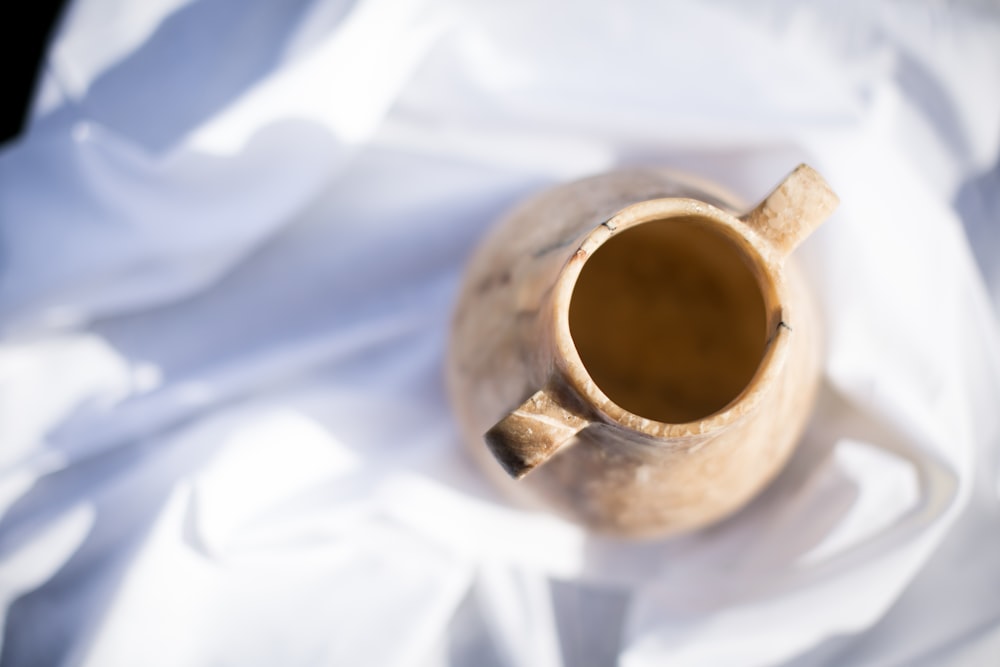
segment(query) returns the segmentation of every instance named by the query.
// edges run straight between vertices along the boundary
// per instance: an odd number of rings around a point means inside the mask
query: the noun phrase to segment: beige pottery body
[[[763,488],[786,463],[811,413],[820,370],[820,323],[813,302],[789,253],[836,207],[837,199],[816,172],[802,165],[755,208],[741,216],[732,200],[715,188],[661,169],[634,169],[607,173],[547,190],[519,206],[494,228],[471,259],[456,306],[446,376],[453,408],[468,449],[496,483],[523,502],[548,509],[598,531],[631,536],[659,536],[702,527],[735,512]]]

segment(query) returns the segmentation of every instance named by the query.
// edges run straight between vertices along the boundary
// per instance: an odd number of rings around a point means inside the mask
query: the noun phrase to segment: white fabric
[[[0,602],[4,623],[2,665],[575,665],[974,664],[997,652],[1000,597],[1000,338],[987,284],[1000,304],[1000,16],[987,6],[922,3],[614,3],[411,0],[146,0],[81,0],[71,7],[51,48],[29,131],[0,153],[0,323]],[[626,164],[663,164],[714,180],[750,200],[761,196],[801,160],[825,174],[842,199],[841,209],[799,252],[826,318],[826,376],[815,418],[799,452],[781,478],[739,516],[693,536],[636,544],[597,537],[545,514],[516,510],[494,492],[459,447],[441,382],[450,310],[464,261],[491,221],[525,195],[559,182]]]

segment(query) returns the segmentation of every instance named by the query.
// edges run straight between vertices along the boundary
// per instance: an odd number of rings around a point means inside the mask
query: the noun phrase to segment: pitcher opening
[[[621,408],[646,419],[675,424],[697,421],[718,412],[736,399],[751,381],[766,352],[769,329],[764,294],[746,251],[707,219],[689,216],[649,221],[626,229],[606,240],[584,263],[573,289],[569,312],[569,331],[583,365],[596,385]]]

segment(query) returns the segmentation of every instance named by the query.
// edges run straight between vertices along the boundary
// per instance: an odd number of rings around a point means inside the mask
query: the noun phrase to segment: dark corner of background
[[[47,45],[62,13],[65,0],[36,0],[30,3],[5,3],[0,12],[0,46],[3,95],[0,107],[0,149],[17,138],[23,130]]]

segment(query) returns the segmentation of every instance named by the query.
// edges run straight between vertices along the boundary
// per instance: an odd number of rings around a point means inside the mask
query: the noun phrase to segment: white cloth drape
[[[51,47],[27,133],[0,152],[0,598],[3,665],[572,665],[979,664],[1000,652],[1000,339],[991,300],[1000,301],[1000,14],[988,5],[923,3],[459,2],[444,0],[147,0],[81,0],[71,5]],[[450,310],[465,259],[493,219],[522,198],[549,185],[627,164],[661,164],[706,177],[753,201],[802,160],[816,167],[841,195],[842,207],[799,251],[827,321],[825,379],[813,424],[787,471],[745,512],[694,536],[635,544],[597,537],[552,517],[507,506],[461,452],[441,384]]]

